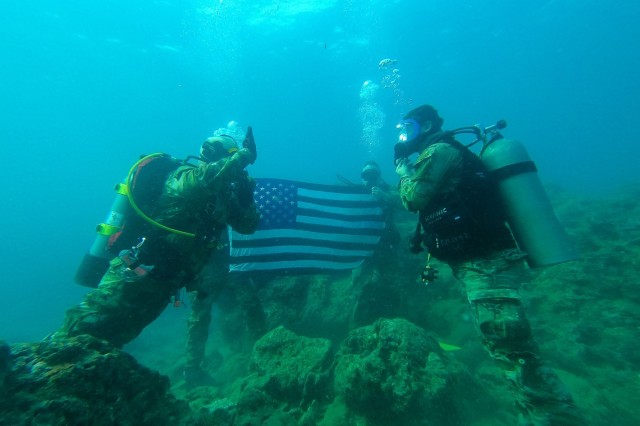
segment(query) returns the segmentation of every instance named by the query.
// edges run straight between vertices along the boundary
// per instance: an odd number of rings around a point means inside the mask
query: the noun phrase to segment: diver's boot
[[[526,359],[520,358],[518,365],[513,371],[507,373],[507,377],[516,397],[516,405],[520,412],[519,426],[583,426],[587,423],[575,404],[572,397],[554,371],[541,365],[536,356]]]

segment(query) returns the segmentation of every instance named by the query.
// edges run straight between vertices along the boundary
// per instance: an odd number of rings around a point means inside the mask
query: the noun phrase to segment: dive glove
[[[411,173],[412,165],[410,161],[406,158],[402,158],[397,160],[396,164],[396,172],[401,178],[408,177]]]
[[[252,128],[253,127],[249,126],[244,140],[242,144],[242,147],[248,150],[252,154],[249,160],[250,164],[254,164],[254,163],[257,158],[257,150],[254,138],[252,132]]]

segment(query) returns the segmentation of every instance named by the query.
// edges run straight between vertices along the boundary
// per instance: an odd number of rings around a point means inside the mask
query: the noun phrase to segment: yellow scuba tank
[[[480,153],[480,158],[490,174],[496,181],[506,212],[509,225],[520,248],[528,254],[528,262],[531,267],[536,267],[556,264],[577,259],[577,253],[571,244],[565,231],[556,216],[546,193],[539,179],[536,166],[529,156],[523,144],[513,140],[503,138],[495,131],[496,136],[487,142]],[[498,128],[506,126],[505,122],[499,122]],[[484,130],[494,131],[494,125]]]

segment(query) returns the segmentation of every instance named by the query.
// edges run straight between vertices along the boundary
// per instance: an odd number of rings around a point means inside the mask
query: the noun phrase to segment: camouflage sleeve
[[[205,197],[210,198],[216,195],[231,183],[241,177],[244,172],[244,168],[248,165],[252,154],[246,149],[241,149],[230,158],[225,161],[220,161],[213,163],[202,164],[197,167],[182,167],[173,175],[174,177],[169,183],[171,192],[183,194],[187,199],[191,196],[198,197]]]
[[[243,148],[234,153],[234,154],[224,165],[220,171],[216,175],[214,179],[229,182],[238,178],[243,172],[246,166],[250,165],[256,156],[246,148]]]
[[[443,143],[437,143],[430,146],[420,154],[415,164],[413,174],[402,178],[399,184],[400,197],[405,208],[410,211],[415,212],[419,211],[426,207],[436,195],[449,186],[453,187],[453,181],[459,173],[462,162],[462,157],[459,151],[449,144]]]
[[[244,175],[233,184],[232,196],[230,199],[228,214],[228,225],[236,231],[242,234],[250,234],[254,233],[258,225],[260,216],[259,212],[255,203],[253,195],[255,186],[255,182],[244,171]]]

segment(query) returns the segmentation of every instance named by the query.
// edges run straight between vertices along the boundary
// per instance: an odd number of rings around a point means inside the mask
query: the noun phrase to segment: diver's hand
[[[410,161],[406,158],[402,158],[397,160],[396,165],[396,172],[401,178],[410,176],[411,171],[412,167],[413,167]]]
[[[378,201],[382,202],[386,200],[388,195],[386,191],[379,187],[375,186],[371,188],[371,193]]]
[[[411,153],[407,146],[407,143],[400,142],[395,145],[394,146],[394,165],[396,165],[397,166],[399,161],[408,157]]]
[[[249,161],[250,164],[253,164],[257,158],[257,149],[253,135],[251,126],[249,126],[244,140],[242,144],[242,147],[248,150],[251,154]]]
[[[383,204],[389,204],[391,200],[391,194],[380,187],[374,186],[371,190],[371,194],[373,195],[376,200]]]

